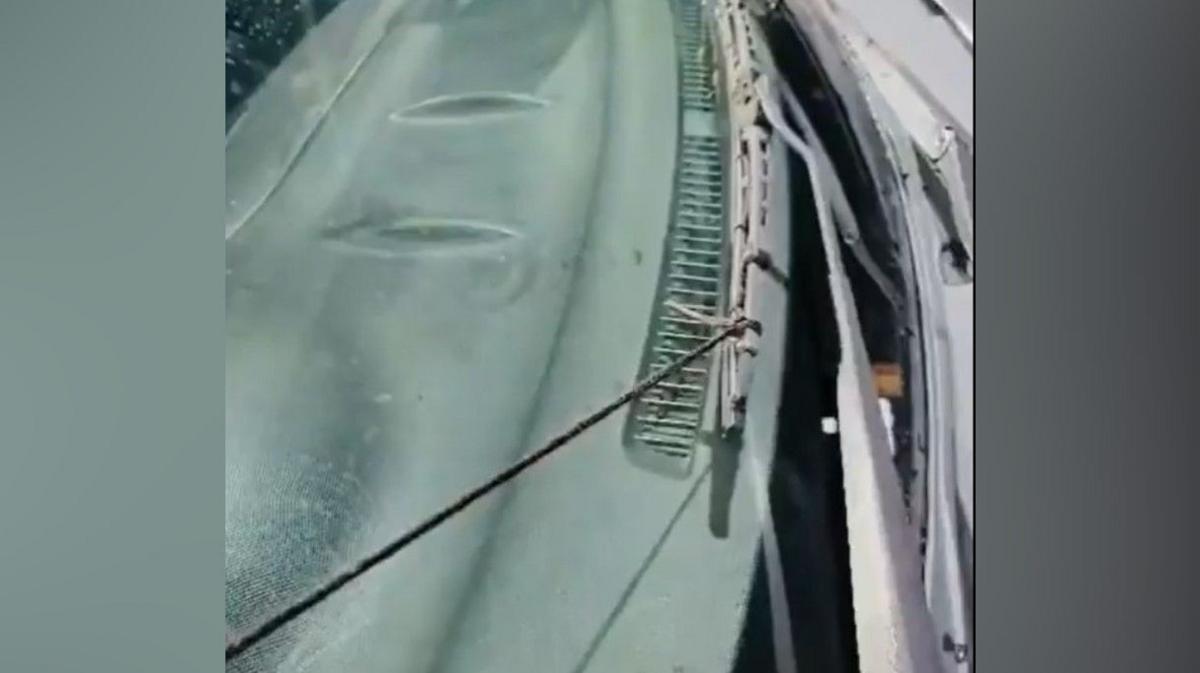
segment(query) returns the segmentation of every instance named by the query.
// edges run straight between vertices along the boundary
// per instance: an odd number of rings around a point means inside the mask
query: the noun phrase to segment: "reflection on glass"
[[[673,24],[667,0],[364,0],[357,2],[228,2],[227,8],[226,451],[226,611],[230,631],[247,628],[516,459],[531,446],[627,387],[638,373],[670,205],[677,122]],[[744,543],[725,562],[693,558],[644,582],[635,602],[656,624],[690,604],[662,605],[662,596],[687,596],[712,577],[680,575],[679,567],[724,572],[730,589],[689,599],[710,605],[732,595],[713,634],[696,646],[674,642],[676,630],[660,623],[657,637],[615,619],[632,579],[642,576],[676,522],[704,544],[718,545],[704,526],[703,498],[693,498],[702,474],[684,483],[637,470],[623,455],[620,418],[589,436],[577,457],[564,458],[507,495],[490,498],[228,666],[237,671],[615,670],[688,652],[716,671],[731,654],[753,545]],[[663,637],[661,651],[623,652]],[[679,517],[695,502],[695,519]]]

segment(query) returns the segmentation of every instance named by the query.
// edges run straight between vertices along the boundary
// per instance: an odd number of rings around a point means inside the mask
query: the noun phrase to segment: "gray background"
[[[223,613],[223,247],[219,228],[223,197],[222,6],[190,0],[84,2],[4,0],[0,10],[0,671],[221,671]],[[1200,280],[1194,170],[1197,59],[1192,51],[1200,10],[1190,3],[1009,0],[977,6],[978,293],[977,338],[977,650],[981,671],[1157,670],[1188,663],[1195,615],[1193,485],[1200,465],[1193,436]]]
[[[223,670],[223,236],[223,9],[220,3],[194,0],[1,1],[0,15],[0,672],[9,673],[76,671],[185,673]]]
[[[977,445],[977,653],[980,671],[1144,671],[1191,670],[1196,604],[1195,496],[1200,468],[1195,432],[1200,279],[1196,164],[1197,68],[1194,39],[1200,10],[1193,2],[979,2],[976,8],[977,42]]]

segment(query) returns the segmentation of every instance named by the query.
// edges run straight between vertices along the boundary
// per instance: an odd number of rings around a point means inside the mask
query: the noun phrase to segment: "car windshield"
[[[226,619],[229,633],[250,628],[609,401],[712,331],[695,313],[717,315],[724,221],[721,127],[703,44],[700,0],[468,0],[228,1],[226,72]],[[226,665],[235,671],[564,671],[728,671],[734,664],[755,569],[761,527],[752,489],[713,482],[711,358],[705,358],[651,396],[600,423],[555,457],[476,505]],[[668,316],[668,302],[689,306],[692,314]]]

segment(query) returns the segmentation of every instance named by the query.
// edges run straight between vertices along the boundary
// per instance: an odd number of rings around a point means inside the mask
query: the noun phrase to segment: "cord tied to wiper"
[[[561,449],[583,433],[700,357],[717,347],[728,339],[740,337],[746,330],[761,331],[757,322],[743,317],[732,317],[707,340],[642,380],[595,412],[581,419],[541,447],[474,488],[464,493],[448,505],[374,552],[362,558],[306,595],[247,632],[227,640],[224,659],[228,662],[288,624],[379,564],[387,560],[466,509],[475,502],[514,479],[533,465]]]

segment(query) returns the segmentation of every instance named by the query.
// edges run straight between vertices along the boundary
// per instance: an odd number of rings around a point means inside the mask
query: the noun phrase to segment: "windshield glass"
[[[342,0],[308,0],[303,2],[285,3],[272,0],[236,0],[226,3],[226,104],[227,128],[242,111],[244,102],[255,92],[266,76],[290,54],[306,33],[326,16]]]
[[[227,6],[226,403],[226,608],[229,633],[252,627],[604,404],[710,332],[705,323],[664,313],[667,300],[716,316],[722,251],[722,145],[703,45],[699,0],[364,0],[353,2],[229,2]],[[759,527],[750,489],[713,486],[711,357],[643,401],[599,424],[554,458],[468,510],[227,665],[236,671],[727,671],[733,665],[754,570]]]

